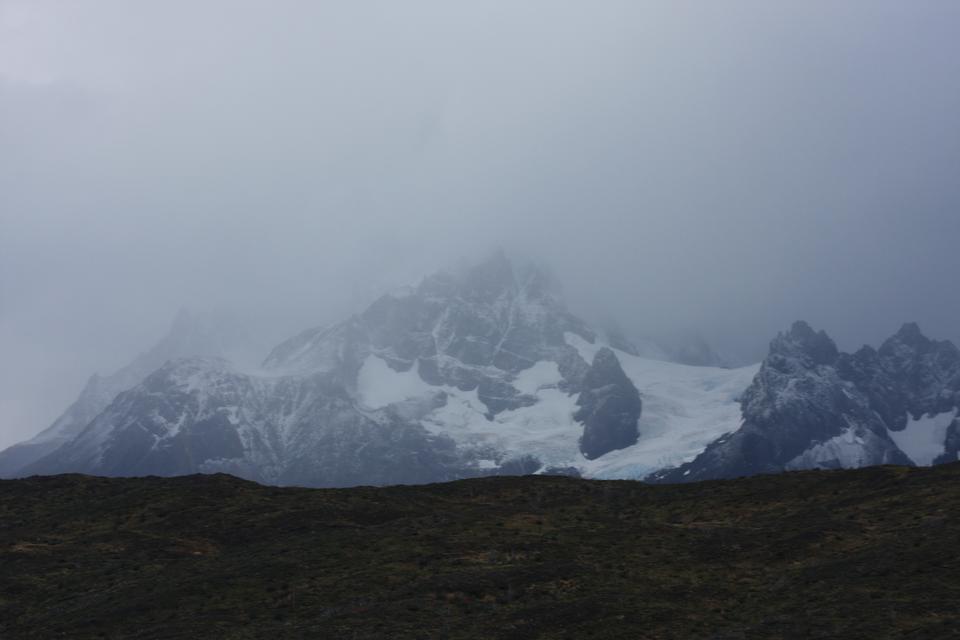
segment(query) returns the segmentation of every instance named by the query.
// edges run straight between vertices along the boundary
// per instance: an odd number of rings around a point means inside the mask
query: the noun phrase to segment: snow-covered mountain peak
[[[511,262],[502,251],[497,251],[486,260],[457,272],[457,295],[467,301],[492,304],[503,297],[513,295],[517,288],[517,282]]]
[[[562,287],[549,270],[533,263],[526,263],[516,267],[502,251],[497,251],[480,263],[453,270],[444,270],[424,278],[415,293],[426,299],[436,301],[447,301],[458,298],[462,301],[487,305],[496,305],[517,298],[563,307]]]
[[[884,342],[878,351],[879,355],[884,358],[898,361],[902,363],[913,362],[926,358],[932,358],[939,367],[950,369],[960,364],[960,350],[951,341],[941,341],[933,340],[924,335],[916,323],[905,323],[898,332]]]
[[[929,344],[930,339],[925,336],[916,322],[908,322],[903,324],[899,330],[887,341],[890,342],[897,342],[919,346]]]
[[[224,376],[235,375],[237,371],[234,365],[229,361],[223,358],[212,356],[195,356],[191,357],[178,358],[167,361],[164,365],[147,377],[142,384],[148,389],[152,388],[158,380],[168,380],[175,386],[183,391],[190,392],[207,387],[212,382]]]
[[[109,375],[92,374],[78,397],[53,424],[33,438],[0,452],[0,477],[15,475],[23,468],[77,437],[121,392],[132,388],[170,360],[193,356],[224,356],[228,339],[225,319],[181,310],[176,316],[165,334],[152,348],[140,354],[127,365]]]
[[[402,295],[385,294],[354,318],[328,329],[307,331],[276,347],[264,363],[266,369],[277,372],[300,373],[340,370],[358,372],[368,355],[374,354],[400,373],[414,369],[428,384],[453,386],[466,390],[479,388],[480,397],[492,414],[524,402],[508,384],[515,375],[543,360],[558,364],[567,389],[574,389],[589,366],[563,339],[564,332],[572,332],[592,341],[595,334],[566,309],[548,275],[538,269],[524,269],[519,277],[503,253],[499,253],[477,266],[455,272],[441,272],[425,278],[417,288]]]
[[[836,344],[823,330],[817,332],[810,325],[803,321],[797,321],[791,327],[789,331],[780,333],[771,343],[768,361],[772,367],[806,368],[817,365],[829,365],[835,362],[839,354]]]
[[[362,318],[354,316],[347,320],[331,327],[320,327],[306,330],[282,343],[273,349],[262,364],[263,370],[276,373],[297,374],[331,371],[342,368],[356,368],[366,355],[368,338],[365,324]],[[389,296],[384,296],[384,300],[405,300]]]
[[[138,358],[141,362],[141,366],[152,370],[167,360],[178,358],[204,355],[222,357],[227,351],[225,331],[221,321],[217,319],[211,314],[199,314],[182,308],[175,317],[167,333],[148,351]]]

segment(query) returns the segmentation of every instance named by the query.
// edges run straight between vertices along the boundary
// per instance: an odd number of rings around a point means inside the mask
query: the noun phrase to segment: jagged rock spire
[[[624,372],[617,357],[611,349],[605,347],[597,351],[590,368],[584,377],[583,389],[576,403],[580,408],[573,417],[584,425],[584,431],[580,443],[581,452],[589,459],[597,458],[611,451],[634,445],[638,439],[638,421],[643,407],[639,392]]]
[[[833,340],[822,330],[818,332],[813,330],[809,324],[803,321],[796,321],[788,332],[780,333],[770,344],[770,354],[788,357],[797,357],[803,359],[805,365],[827,365],[835,362],[839,354],[837,347]]]

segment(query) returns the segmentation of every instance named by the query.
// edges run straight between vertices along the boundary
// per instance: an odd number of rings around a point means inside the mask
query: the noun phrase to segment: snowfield
[[[906,428],[901,431],[890,430],[888,433],[895,443],[917,466],[930,466],[937,457],[945,452],[946,431],[955,418],[960,414],[960,410],[955,410],[943,413],[923,416],[916,420],[909,414]]]
[[[691,366],[638,357],[614,350],[624,371],[641,393],[643,407],[639,425],[640,437],[637,445],[610,453],[592,461],[580,460],[577,465],[586,477],[628,479],[641,478],[656,470],[690,461],[705,449],[707,445],[723,435],[737,430],[742,424],[739,397],[750,384],[759,369],[760,364],[734,369]],[[573,334],[567,334],[566,339],[589,363],[603,344],[591,344]]]
[[[412,398],[422,397],[434,392],[438,389],[423,381],[416,366],[405,372],[394,371],[383,359],[371,354],[364,361],[359,372],[357,382],[358,399],[363,409],[374,410]]]
[[[370,411],[401,401],[445,394],[447,403],[424,416],[421,424],[431,432],[451,437],[463,451],[475,450],[478,468],[492,468],[494,458],[498,464],[527,455],[534,455],[547,467],[574,467],[585,477],[615,479],[640,479],[654,471],[694,459],[712,441],[741,427],[739,397],[754,377],[760,365],[731,369],[689,366],[638,357],[614,349],[624,371],[641,393],[643,408],[639,424],[640,438],[636,445],[588,461],[579,451],[579,441],[584,427],[572,419],[578,397],[557,389],[562,378],[555,362],[541,361],[518,374],[512,383],[517,390],[538,400],[531,406],[501,412],[491,420],[475,389],[467,392],[449,386],[437,387],[423,381],[414,367],[406,372],[395,372],[380,358],[371,354],[364,362],[358,378],[358,402]],[[589,363],[604,343],[591,343],[570,332],[564,338]]]
[[[789,470],[798,470],[814,468],[858,468],[870,464],[871,460],[870,453],[879,450],[882,446],[878,443],[879,437],[869,430],[858,430],[856,426],[851,425],[840,435],[821,443],[817,443],[786,464],[785,468]]]

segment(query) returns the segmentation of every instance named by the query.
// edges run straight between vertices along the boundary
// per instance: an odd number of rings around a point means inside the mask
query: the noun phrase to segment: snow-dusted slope
[[[191,356],[223,356],[225,351],[221,330],[209,319],[181,310],[174,320],[168,333],[149,350],[137,356],[132,362],[110,375],[102,376],[95,374],[90,378],[78,397],[52,425],[27,441],[13,445],[0,453],[0,477],[10,477],[18,474],[24,467],[49,454],[78,436],[85,427],[112,402],[119,393],[135,386],[169,360]]]

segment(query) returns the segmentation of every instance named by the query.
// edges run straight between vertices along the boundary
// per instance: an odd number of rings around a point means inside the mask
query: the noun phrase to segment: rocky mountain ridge
[[[715,441],[697,458],[682,466],[653,474],[649,479],[664,482],[722,478],[799,469],[860,467],[881,464],[924,464],[957,460],[956,439],[960,424],[956,415],[960,406],[960,351],[949,341],[934,341],[924,337],[915,323],[906,324],[877,350],[866,345],[854,354],[841,353],[824,331],[816,332],[807,324],[797,321],[789,331],[781,334],[771,343],[770,352],[741,402],[744,423],[738,430]],[[932,446],[941,452],[931,460],[917,452]],[[940,434],[927,423],[938,419],[947,424]]]
[[[175,318],[167,334],[154,346],[114,373],[103,376],[96,374],[91,376],[75,401],[49,427],[30,439],[0,451],[0,477],[13,476],[25,467],[55,451],[75,438],[122,392],[132,388],[170,360],[196,356],[225,356],[226,350],[221,333],[209,319],[181,309]]]

